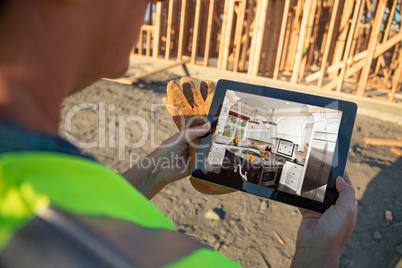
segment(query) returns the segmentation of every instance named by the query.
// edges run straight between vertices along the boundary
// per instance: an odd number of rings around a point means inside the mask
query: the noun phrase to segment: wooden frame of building
[[[252,76],[260,76],[313,86],[321,89],[348,93],[363,97],[369,97],[402,104],[401,84],[402,76],[402,49],[401,0],[240,0],[168,0],[150,5],[138,42],[133,50],[134,54],[142,56],[181,62],[187,58],[193,64],[225,71],[246,73]]]

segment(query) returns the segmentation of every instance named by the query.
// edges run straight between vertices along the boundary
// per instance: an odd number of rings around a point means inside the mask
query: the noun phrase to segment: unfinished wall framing
[[[138,42],[133,50],[133,54],[173,61],[181,61],[187,58],[193,64],[225,71],[240,72],[253,76],[259,76],[312,86],[325,90],[354,94],[358,96],[374,98],[402,104],[402,53],[401,0],[239,0],[166,0],[168,1],[150,4]]]

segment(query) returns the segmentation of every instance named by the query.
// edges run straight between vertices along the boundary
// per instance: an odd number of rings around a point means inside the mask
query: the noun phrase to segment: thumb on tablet
[[[357,210],[355,196],[355,192],[350,180],[346,173],[345,178],[339,177],[336,180],[336,188],[339,193],[339,196],[336,202],[336,206],[340,206],[339,207],[346,212],[355,214]]]
[[[197,138],[201,137],[207,133],[211,126],[212,125],[208,122],[204,124],[203,125],[192,128],[188,128],[184,130],[185,134],[183,138],[187,139],[187,142],[191,144],[192,146],[196,146],[196,144],[192,144],[192,141],[196,140]]]

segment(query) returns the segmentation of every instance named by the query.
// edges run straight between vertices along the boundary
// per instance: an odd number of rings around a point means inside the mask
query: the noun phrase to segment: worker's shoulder
[[[40,237],[41,243],[31,243],[35,247],[23,249],[39,264],[42,248],[37,245],[51,245],[52,250],[61,249],[54,256],[64,256],[67,264],[74,260],[77,268],[82,260],[76,260],[66,253],[79,250],[83,246],[92,253],[86,255],[85,263],[96,263],[100,261],[112,264],[130,262],[158,267],[162,266],[173,267],[195,267],[207,264],[212,267],[240,267],[220,254],[176,231],[171,222],[139,192],[130,185],[117,173],[95,162],[71,156],[52,153],[27,152],[0,155],[0,181],[2,186],[0,190],[0,199],[2,206],[0,213],[1,223],[0,248],[4,248],[0,256],[3,260],[20,261],[14,257],[16,252],[20,252],[21,246],[26,247],[32,241],[32,237]],[[65,244],[50,235],[56,231],[58,235],[70,241],[75,246],[66,249]],[[113,253],[117,254],[112,258],[103,259]],[[158,258],[153,257],[158,252]],[[50,249],[45,247],[46,252]]]

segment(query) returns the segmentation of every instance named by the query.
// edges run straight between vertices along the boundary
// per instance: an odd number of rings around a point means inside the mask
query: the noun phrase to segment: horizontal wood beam
[[[402,147],[402,140],[398,139],[382,138],[376,138],[366,137],[362,140],[364,140],[365,146],[370,145],[378,145],[389,146],[393,146]]]
[[[104,78],[102,79],[105,80],[115,82],[123,84],[131,85],[141,79],[154,74],[159,73],[174,67],[181,65],[185,65],[185,64],[190,62],[190,58],[182,61],[173,63],[164,67],[159,68],[146,72],[140,73],[127,77],[123,77],[118,79],[114,79]]]

